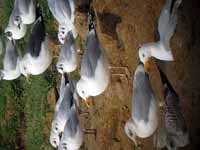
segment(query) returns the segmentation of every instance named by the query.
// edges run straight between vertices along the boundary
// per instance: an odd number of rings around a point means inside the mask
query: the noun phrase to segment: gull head
[[[67,147],[68,145],[68,143],[64,142],[60,143],[60,144],[58,148],[58,150],[71,150]]]
[[[7,28],[5,29],[5,33],[8,39],[11,40],[13,39],[17,40],[23,38],[25,35],[27,30],[27,26],[23,24],[20,25],[20,29],[14,24],[9,24]]]
[[[87,107],[89,108],[91,104],[91,100],[89,95],[84,87],[85,87],[84,84],[85,82],[83,80],[79,80],[77,83],[76,87],[78,95],[84,100]]]
[[[8,40],[12,40],[13,38],[12,32],[10,31],[9,31],[5,32],[5,33]]]
[[[62,74],[64,73],[64,65],[61,63],[57,63],[56,66],[58,72]]]
[[[58,38],[61,44],[64,44],[65,43],[65,39],[66,35],[64,31],[60,31],[58,34]]]
[[[127,122],[126,120],[125,126],[124,129],[125,127],[125,132],[128,137],[137,145],[136,138],[136,134],[133,127],[133,122],[130,118]]]
[[[60,143],[60,139],[59,134],[53,131],[51,131],[50,139],[50,143],[54,148],[58,148],[58,147]]]
[[[142,46],[139,50],[139,57],[140,61],[144,64],[144,69],[147,74],[149,66],[149,61],[151,57],[151,52],[149,48],[150,47],[143,45],[145,46]]]
[[[21,29],[22,20],[20,16],[16,16],[14,20],[14,24],[20,29]]]

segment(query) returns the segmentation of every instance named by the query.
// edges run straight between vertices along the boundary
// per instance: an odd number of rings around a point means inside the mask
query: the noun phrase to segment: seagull
[[[58,21],[59,25],[58,34],[58,38],[62,45],[65,41],[65,37],[66,37],[68,32],[71,31],[72,31],[74,37],[78,36],[75,30],[74,23],[74,10],[75,12],[74,0],[48,0],[48,5],[50,9],[50,10],[57,21]]]
[[[34,0],[15,0],[14,7],[16,9],[14,15],[14,24],[20,29],[22,24],[30,24],[34,23],[34,22],[36,18],[36,1]]]
[[[24,76],[28,77],[28,75],[38,75],[43,73],[48,67],[51,63],[52,58],[52,54],[48,47],[48,38],[45,32],[45,28],[42,16],[39,16],[34,25],[30,36],[29,39],[28,47],[26,50],[25,54],[20,63],[20,68],[21,72]]]
[[[170,83],[167,78],[161,70],[159,67],[159,69],[162,81],[164,88],[164,97],[165,103],[164,107],[165,113],[164,112],[165,122],[165,126],[167,133],[167,146],[168,150],[175,150],[179,147],[183,147],[189,144],[189,136],[187,128],[185,122],[184,117],[181,110],[180,101],[178,94],[175,91]]]
[[[52,131],[52,136],[50,136],[50,141],[51,143],[55,143],[55,142],[55,141],[51,140],[53,136],[57,135],[58,138],[60,134],[61,135],[64,130],[65,125],[69,117],[70,112],[71,108],[73,105],[74,98],[73,95],[74,94],[71,90],[70,83],[68,79],[65,78],[65,80],[67,80],[64,88],[60,93],[63,92],[64,95],[59,95],[63,98],[59,100],[58,99],[55,110],[55,114],[54,118],[52,122],[52,126],[51,133]],[[52,144],[52,146],[55,146],[55,144]],[[63,89],[63,84],[62,87]],[[56,143],[58,143],[57,141],[56,142]],[[57,140],[57,138],[55,139]]]
[[[81,64],[80,79],[78,82],[76,87],[78,95],[83,99],[84,99],[87,107],[91,106],[90,105],[90,96],[96,96],[102,94],[106,89],[109,83],[109,74],[108,63],[106,58],[104,55],[103,50],[100,45],[99,42],[94,26],[93,22],[90,20],[91,16],[89,16],[89,30],[87,36],[86,47]]]
[[[76,111],[75,105],[72,106],[70,113],[69,118],[66,123],[62,137],[59,145],[58,150],[77,150],[79,149],[83,142],[83,131],[81,129],[80,125]]]
[[[61,49],[59,56],[58,61],[56,66],[59,73],[60,71],[61,75],[63,73],[69,73],[75,71],[77,67],[77,47],[76,47],[74,38],[72,34],[72,32],[68,32],[68,35],[66,40],[62,48]]]
[[[173,35],[174,34],[177,22],[177,14],[180,3],[181,5],[182,0],[175,0],[174,4],[173,1],[174,0],[166,0],[166,2],[161,12],[161,14],[159,18],[158,26],[159,36],[160,34],[160,39],[158,42],[154,43],[149,43],[142,45],[142,46],[139,50],[139,55],[140,61],[142,61],[145,65],[145,70],[147,70],[149,65],[148,62],[148,61],[150,57],[154,57],[160,60],[169,61],[173,61],[173,55],[171,51],[170,44],[170,40]]]
[[[12,13],[11,13],[7,27],[6,27],[4,32],[5,32],[6,35],[9,40],[14,40],[12,39],[17,40],[18,40],[24,37],[25,35],[27,30],[27,26],[25,24],[21,24],[19,29],[18,26],[14,23],[15,19],[15,16],[16,8],[13,8]]]
[[[67,78],[65,74],[62,74],[61,80],[59,94],[58,92],[58,97],[56,97],[57,101],[55,108],[55,116],[56,116],[59,110],[59,108],[61,104],[64,97],[66,86],[67,88],[66,84],[68,84],[66,78]],[[60,134],[56,129],[55,131],[54,126],[52,126],[50,134],[50,142],[53,147],[56,148],[58,147],[60,140]]]
[[[0,71],[0,79],[7,80],[13,80],[18,78],[21,74],[19,67],[20,58],[18,54],[18,52],[15,45],[14,41],[8,41],[5,54],[3,61],[3,68],[5,69],[1,70]]]
[[[126,120],[125,128],[125,132],[126,134],[135,144],[137,146],[136,136],[137,136],[141,138],[146,138],[152,135],[155,131],[157,129],[158,123],[157,109],[155,97],[150,83],[149,78],[145,73],[143,64],[139,64],[136,69],[134,76],[133,82],[133,86],[132,107],[132,112],[131,117],[127,122]]]
[[[66,86],[67,87],[69,87],[65,85],[69,85],[69,83],[67,79],[67,77],[65,73],[64,72],[61,76],[61,80],[59,93],[59,97],[57,98],[58,100],[55,107],[55,112],[58,112],[60,105],[64,97],[65,93]]]

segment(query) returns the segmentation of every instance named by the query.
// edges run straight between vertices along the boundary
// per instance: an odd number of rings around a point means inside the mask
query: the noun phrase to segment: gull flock
[[[77,34],[74,24],[75,14],[74,16],[75,8],[74,0],[47,0],[50,11],[59,24],[57,38],[62,46],[60,52],[56,65],[57,70],[61,75],[61,82],[58,94],[56,106],[49,139],[51,145],[58,150],[77,150],[82,146],[85,130],[81,128],[79,117],[79,97],[83,100],[88,108],[91,104],[91,98],[99,95],[103,93],[109,85],[110,77],[110,73],[105,53],[99,41],[94,22],[94,17],[88,11],[88,27],[86,44],[80,68],[80,79],[77,81],[70,79],[70,73],[74,71],[78,68],[77,57],[77,47],[75,41]],[[3,63],[3,69],[0,70],[0,80],[13,80],[23,75],[27,78],[31,75],[39,75],[46,71],[52,61],[52,53],[49,49],[48,34],[46,33],[43,13],[40,7],[35,0],[15,0],[13,9],[8,22],[5,32],[8,40],[6,44],[6,48]],[[143,44],[139,49],[138,54],[139,60],[138,65],[133,76],[133,92],[130,119],[126,121],[124,128],[126,136],[133,141],[136,146],[138,146],[137,137],[141,138],[145,138],[149,137],[155,133],[158,127],[158,108],[155,95],[149,78],[150,58],[153,57],[162,61],[173,61],[174,59],[170,45],[170,40],[176,30],[178,8],[183,0],[166,0],[161,12],[158,22],[158,29],[160,37],[159,41]],[[187,129],[181,109],[180,102],[180,98],[161,69],[159,68],[161,78],[164,89],[163,97],[165,102],[164,107],[164,123],[166,131],[166,146],[168,150],[172,150],[186,146],[189,142],[189,137]],[[32,28],[26,48],[23,57],[19,55],[16,46],[16,40],[22,39],[26,35],[27,27],[32,24]],[[2,52],[2,39],[1,41],[1,50]]]

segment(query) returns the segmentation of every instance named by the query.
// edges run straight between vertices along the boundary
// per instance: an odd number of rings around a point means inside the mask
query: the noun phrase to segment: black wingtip
[[[88,28],[90,32],[92,30],[95,29],[94,18],[94,14],[90,12],[88,12]]]
[[[43,17],[42,12],[42,10],[39,4],[37,4],[36,9],[36,19],[41,18],[39,17]]]
[[[65,79],[65,85],[69,83],[69,79],[67,73],[63,73],[63,75]]]
[[[57,87],[54,87],[54,91],[56,102],[58,101],[59,97],[59,93]]]

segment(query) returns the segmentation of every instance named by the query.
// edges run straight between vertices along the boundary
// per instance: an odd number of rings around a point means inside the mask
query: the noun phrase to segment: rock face
[[[81,38],[85,40],[87,31],[87,12],[89,8],[94,10],[96,17],[96,22],[97,32],[101,45],[104,49],[108,58],[110,66],[117,67],[113,72],[111,83],[109,87],[104,94],[94,98],[94,103],[90,110],[90,116],[86,119],[87,123],[83,124],[85,128],[97,128],[97,136],[96,141],[92,135],[85,135],[84,147],[86,147],[90,150],[129,150],[133,149],[134,145],[127,137],[124,131],[123,124],[130,116],[130,109],[132,89],[132,75],[138,63],[138,49],[141,44],[154,41],[158,39],[157,28],[157,22],[163,5],[165,1],[163,0],[93,0],[90,7],[90,0],[76,0],[76,27]],[[200,106],[200,70],[198,66],[200,63],[200,27],[200,0],[183,0],[179,10],[177,29],[171,41],[171,46],[175,61],[167,63],[153,60],[154,66],[152,70],[151,79],[158,101],[162,100],[160,90],[161,86],[158,73],[155,65],[155,61],[159,65],[168,77],[181,99],[182,108],[191,137],[189,146],[182,149],[197,149],[200,133],[200,123],[199,118]],[[142,149],[153,149],[152,137],[142,141]],[[115,74],[125,74],[122,76],[116,76]],[[127,71],[123,69],[127,67]]]

